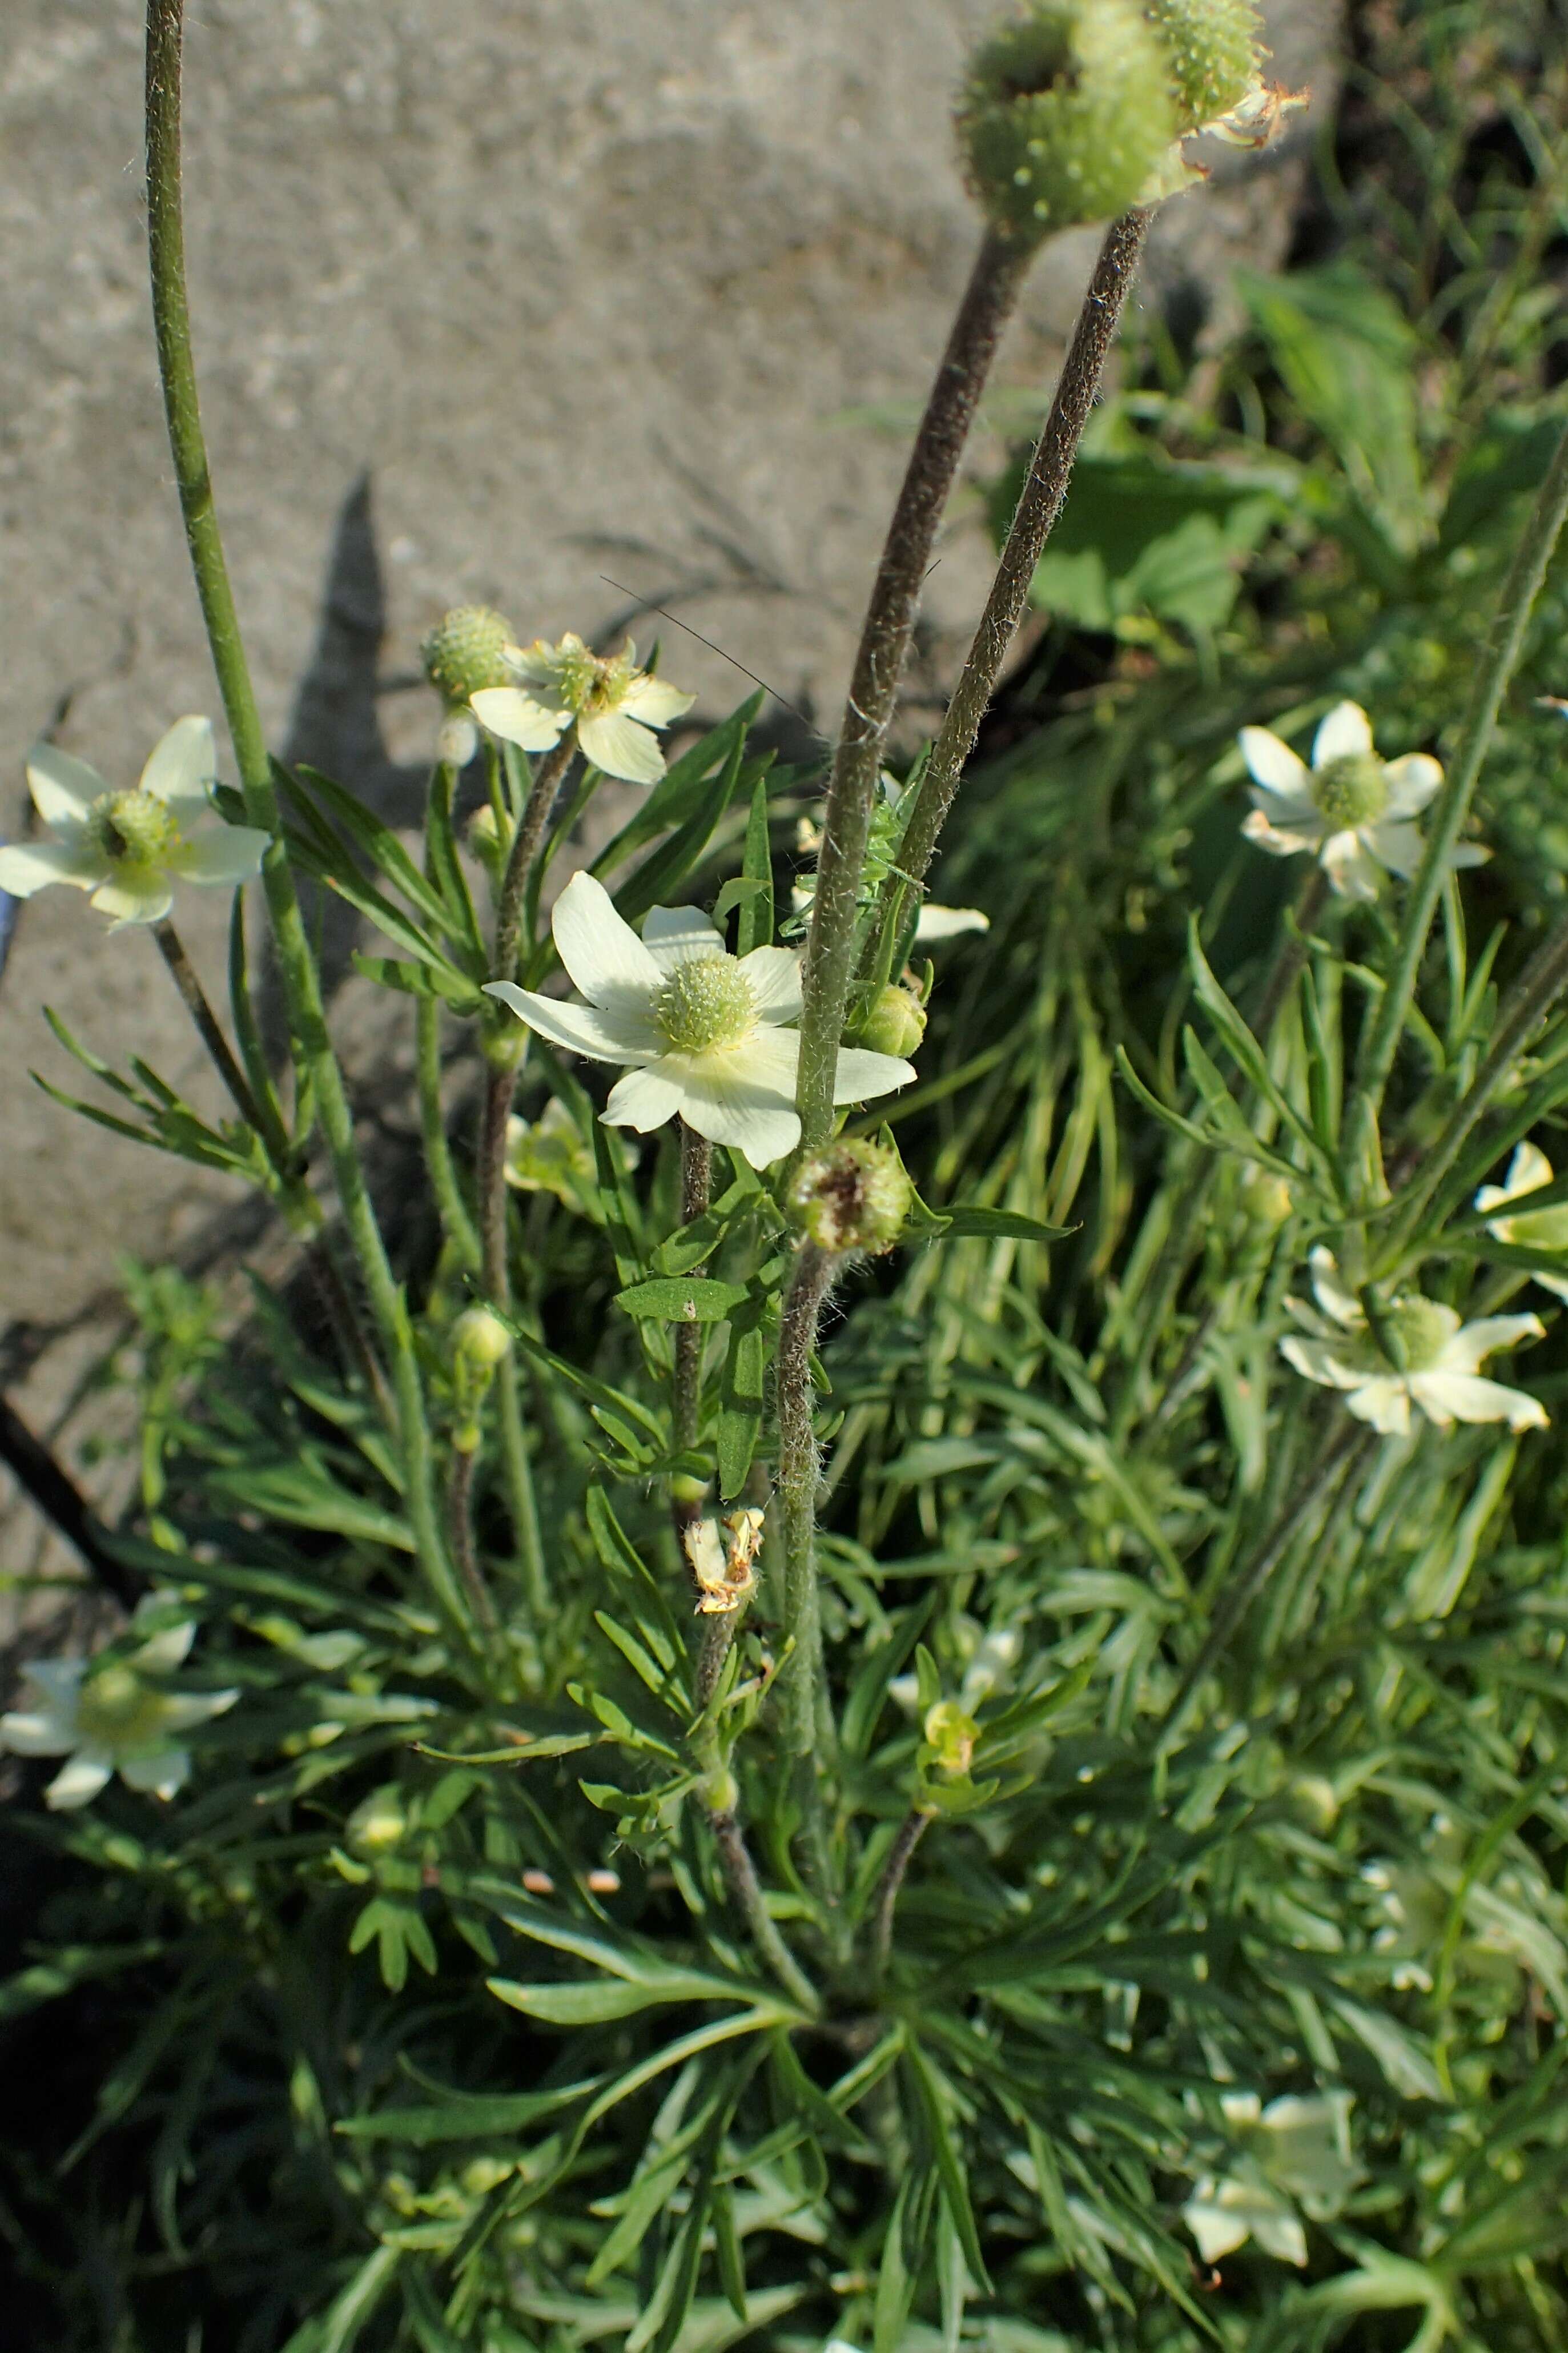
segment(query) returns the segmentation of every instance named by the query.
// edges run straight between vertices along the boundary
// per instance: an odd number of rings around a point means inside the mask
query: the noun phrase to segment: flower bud
[[[888,984],[879,989],[860,1029],[858,1042],[870,1050],[905,1059],[915,1052],[922,1041],[928,1019],[926,1009],[909,988],[898,984]]]
[[[353,1851],[365,1854],[384,1853],[396,1847],[408,1831],[408,1820],[398,1788],[393,1784],[374,1792],[355,1809],[345,1828],[346,1841]]]
[[[1144,15],[1163,43],[1168,57],[1179,132],[1185,135],[1229,115],[1258,81],[1263,53],[1258,37],[1261,24],[1252,0],[1144,0]]]
[[[955,116],[962,158],[972,191],[997,234],[1031,245],[1061,229],[1120,214],[1135,203],[1178,130],[1169,67],[1160,40],[1133,0],[1033,0],[1023,16],[998,28],[974,53],[962,86]]]
[[[901,1231],[912,1202],[913,1187],[895,1150],[868,1139],[842,1139],[803,1162],[788,1185],[785,1209],[810,1240],[825,1250],[881,1252],[892,1248]]]
[[[930,1753],[925,1761],[938,1771],[951,1778],[968,1774],[981,1727],[975,1720],[954,1701],[937,1702],[927,1711],[922,1727],[925,1744]]]
[[[515,638],[510,625],[500,613],[483,606],[467,606],[450,609],[422,643],[421,659],[427,678],[449,705],[465,706],[475,692],[512,683],[512,674],[503,656]]]
[[[734,1773],[724,1767],[707,1774],[701,1784],[702,1802],[709,1811],[717,1814],[732,1814],[739,1800],[739,1785]]]
[[[511,1337],[504,1323],[488,1308],[478,1304],[464,1311],[454,1322],[450,1337],[454,1358],[468,1369],[489,1374],[506,1358],[511,1349]]]

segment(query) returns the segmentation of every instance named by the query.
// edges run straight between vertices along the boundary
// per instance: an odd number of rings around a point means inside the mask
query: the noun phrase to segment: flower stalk
[[[778,1499],[784,1557],[784,1629],[793,1649],[780,1670],[786,1748],[796,1758],[807,1758],[816,1751],[823,1694],[821,1634],[815,1536],[819,1464],[814,1425],[814,1387],[810,1366],[820,1313],[839,1267],[837,1256],[807,1240],[800,1249],[784,1311],[777,1362]]]
[[[153,314],[171,449],[193,571],[236,758],[247,820],[272,837],[261,871],[296,1055],[316,1102],[347,1230],[383,1346],[392,1368],[408,1512],[417,1555],[433,1591],[449,1618],[467,1631],[469,1615],[443,1541],[437,1511],[429,1426],[406,1303],[393,1273],[364,1178],[343,1082],[328,1032],[319,982],[279,821],[269,759],[243,645],[216,512],[201,419],[185,281],[181,149],[183,0],[149,0],[146,25],[146,165]]]
[[[697,1323],[678,1323],[674,1328],[673,1397],[673,1438],[675,1453],[683,1455],[696,1445],[700,1426],[700,1386],[706,1327]],[[679,1122],[681,1156],[680,1223],[689,1224],[707,1211],[710,1196],[712,1145],[683,1122]],[[678,1549],[684,1560],[686,1531],[701,1516],[702,1491],[700,1483],[688,1474],[679,1472],[672,1482],[671,1508]]]
[[[878,1883],[871,1905],[873,1972],[878,1982],[885,1976],[890,1957],[896,1906],[910,1863],[932,1816],[926,1810],[912,1807],[900,1825]]]

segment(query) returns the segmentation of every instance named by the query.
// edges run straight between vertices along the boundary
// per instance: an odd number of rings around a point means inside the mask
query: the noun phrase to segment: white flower
[[[1317,729],[1310,770],[1294,751],[1268,730],[1251,726],[1240,730],[1239,745],[1254,783],[1253,807],[1241,830],[1257,847],[1279,857],[1310,850],[1317,857],[1336,893],[1367,902],[1378,896],[1381,866],[1405,879],[1415,872],[1424,853],[1421,835],[1410,819],[1429,802],[1443,782],[1441,765],[1423,753],[1384,763],[1375,753],[1370,722],[1361,707],[1345,701],[1330,711]],[[1490,854],[1475,844],[1457,847],[1450,861],[1456,868],[1480,864]]]
[[[0,890],[22,899],[52,883],[62,882],[92,892],[92,907],[117,919],[114,926],[159,921],[170,912],[174,881],[234,886],[257,874],[269,839],[260,828],[199,822],[211,814],[206,789],[216,773],[212,723],[203,717],[186,716],[168,730],[153,751],[136,788],[115,793],[89,765],[44,743],[34,747],[26,765],[35,807],[57,839],[0,847]]]
[[[1395,1297],[1385,1313],[1405,1353],[1405,1370],[1398,1371],[1384,1358],[1371,1333],[1363,1309],[1342,1284],[1331,1253],[1321,1244],[1311,1252],[1313,1287],[1321,1316],[1293,1300],[1286,1303],[1308,1336],[1290,1335],[1279,1341],[1280,1352],[1297,1371],[1314,1382],[1342,1391],[1350,1412],[1384,1435],[1408,1435],[1412,1403],[1440,1430],[1458,1420],[1473,1423],[1505,1421],[1515,1430],[1545,1426],[1550,1419],[1536,1398],[1479,1376],[1479,1366],[1487,1355],[1544,1333],[1535,1314],[1489,1317],[1465,1325],[1451,1308],[1418,1296]]]
[[[699,1591],[698,1614],[728,1615],[739,1609],[756,1589],[755,1564],[763,1544],[764,1514],[761,1509],[742,1507],[725,1514],[721,1521],[705,1517],[687,1525],[682,1533],[683,1546]]]
[[[1568,1260],[1568,1204],[1552,1208],[1494,1218],[1489,1223],[1488,1231],[1502,1243],[1543,1251],[1562,1251]],[[1538,1146],[1525,1142],[1515,1150],[1502,1186],[1483,1186],[1475,1196],[1475,1207],[1481,1211],[1491,1211],[1552,1183],[1552,1165]],[[1560,1298],[1568,1299],[1568,1274],[1561,1277],[1536,1271],[1532,1279]]]
[[[507,664],[534,694],[520,686],[483,689],[471,697],[474,712],[489,731],[530,752],[550,749],[574,720],[584,757],[603,773],[632,783],[653,784],[665,773],[664,754],[652,731],[664,728],[692,707],[695,699],[637,667],[636,647],[629,641],[616,657],[598,658],[579,636],[569,632],[554,646],[541,638],[529,648],[507,648]]]
[[[54,1810],[80,1808],[98,1795],[116,1771],[132,1788],[169,1799],[188,1780],[191,1756],[178,1736],[225,1713],[239,1697],[237,1690],[184,1695],[164,1688],[166,1679],[185,1661],[196,1630],[188,1619],[169,1622],[167,1600],[151,1594],[140,1601],[132,1623],[154,1629],[127,1658],[94,1667],[90,1661],[71,1658],[31,1663],[23,1670],[42,1701],[37,1709],[0,1715],[0,1746],[22,1756],[67,1757],[68,1761],[46,1789],[46,1802]]]
[[[1221,2098],[1225,2116],[1243,2145],[1245,2174],[1205,2177],[1182,2211],[1205,2263],[1213,2263],[1253,2238],[1266,2253],[1300,2267],[1308,2261],[1307,2241],[1296,2203],[1313,2220],[1327,2221],[1340,2212],[1363,2171],[1348,2154],[1348,2098],[1342,2094],[1279,2097],[1264,2107],[1255,2093],[1233,2093]]]
[[[596,1060],[629,1066],[609,1097],[603,1119],[646,1133],[679,1115],[699,1135],[741,1151],[754,1168],[763,1168],[795,1150],[801,1131],[794,1103],[800,1034],[789,1026],[802,1011],[799,959],[785,949],[763,945],[740,960],[729,955],[711,919],[696,909],[651,909],[641,939],[620,916],[601,882],[579,872],[557,899],[551,926],[563,964],[587,1003],[565,1003],[499,981],[485,987],[552,1043]],[[855,1103],[891,1092],[915,1077],[910,1062],[865,1050],[838,1050],[834,1101]]]
[[[1205,2263],[1211,2265],[1253,2239],[1265,2253],[1300,2267],[1308,2262],[1308,2248],[1302,2222],[1290,2201],[1263,2181],[1208,2176],[1196,2183],[1193,2196],[1181,2211]]]

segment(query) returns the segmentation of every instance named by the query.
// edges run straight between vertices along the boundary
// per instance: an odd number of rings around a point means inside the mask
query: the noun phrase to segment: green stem
[[[480,1281],[487,1299],[504,1315],[510,1313],[511,1299],[509,1257],[505,1169],[507,1129],[517,1081],[517,1065],[487,1063],[480,1125],[478,1184],[479,1203]],[[548,1579],[522,1413],[521,1378],[514,1356],[509,1355],[498,1368],[496,1393],[502,1469],[517,1554],[535,1622],[541,1620],[548,1601]]]
[[[1519,659],[1529,619],[1568,512],[1568,433],[1565,427],[1504,585],[1474,680],[1457,753],[1433,808],[1425,853],[1408,900],[1392,974],[1368,1035],[1356,1082],[1359,1122],[1375,1124],[1413,1000],[1426,942],[1485,757],[1491,744],[1503,695]]]
[[[549,1599],[548,1577],[523,1418],[521,1372],[515,1358],[509,1356],[498,1369],[496,1387],[502,1470],[518,1560],[522,1570],[525,1593],[537,1627],[542,1623]]]
[[[449,1546],[476,1618],[487,1632],[494,1633],[498,1623],[494,1604],[482,1573],[475,1546],[472,1523],[472,1493],[477,1449],[455,1445],[450,1457],[447,1483],[447,1515]]]
[[[805,1150],[818,1149],[832,1131],[835,1070],[848,1005],[859,895],[870,820],[884,749],[940,520],[951,492],[984,382],[1027,268],[1028,254],[988,231],[982,243],[913,446],[868,605],[826,798],[823,834],[803,976],[804,1001],[797,1097]]]
[[[816,1553],[816,1511],[819,1465],[814,1426],[815,1390],[810,1366],[820,1312],[837,1270],[837,1257],[809,1241],[802,1244],[784,1309],[777,1363],[778,1494],[785,1560],[784,1625],[794,1649],[780,1671],[786,1749],[798,1759],[811,1757],[816,1750],[822,1669],[821,1633]]]
[[[684,1454],[696,1445],[700,1430],[701,1374],[706,1328],[695,1323],[678,1323],[674,1328],[673,1433],[675,1452]],[[708,1209],[710,1195],[712,1146],[683,1122],[679,1123],[681,1152],[681,1224],[689,1224]],[[702,1515],[702,1493],[696,1482],[682,1472],[672,1482],[671,1510],[677,1543],[683,1564],[689,1561],[685,1543],[687,1532]]]
[[[1135,278],[1153,208],[1134,208],[1112,224],[1105,237],[980,623],[921,782],[898,854],[899,875],[889,874],[883,886],[883,920],[890,919],[901,901],[902,877],[918,888],[923,880],[1010,646],[1026,609],[1035,572],[1064,504],[1079,446],[1093,408],[1129,290]]]
[[[498,897],[492,979],[514,981],[530,877],[544,839],[557,788],[577,748],[574,723],[542,760],[532,779],[523,813],[510,849]]]
[[[478,1271],[481,1262],[479,1238],[462,1194],[449,1146],[442,1095],[440,1005],[435,998],[419,998],[416,1008],[416,1027],[417,1092],[426,1170],[444,1234],[466,1271]]]
[[[147,196],[153,322],[172,454],[193,569],[237,765],[247,820],[273,836],[261,872],[295,1049],[313,1090],[350,1241],[359,1263],[370,1308],[392,1367],[407,1506],[416,1551],[434,1594],[458,1627],[468,1626],[464,1597],[445,1549],[438,1517],[429,1430],[407,1306],[391,1269],[361,1167],[348,1101],[327,1029],[319,982],[279,823],[269,761],[242,642],[216,510],[201,420],[185,283],[181,173],[181,58],[184,0],[148,0],[146,55]]]
[[[232,1051],[172,921],[165,916],[153,926],[153,938],[206,1050],[244,1124],[262,1140],[269,1162],[279,1175],[279,1156],[287,1152],[287,1137],[268,1123]]]

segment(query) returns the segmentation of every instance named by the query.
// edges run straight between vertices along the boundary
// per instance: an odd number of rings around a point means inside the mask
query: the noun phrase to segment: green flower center
[[[1388,1323],[1404,1350],[1406,1372],[1417,1374],[1430,1368],[1452,1332],[1452,1325],[1442,1309],[1434,1303],[1420,1298],[1394,1302],[1388,1314]]]
[[[748,1035],[755,1020],[755,1004],[751,987],[734,957],[720,953],[689,960],[678,965],[660,991],[654,1007],[656,1021],[672,1050],[693,1053],[736,1045]]]
[[[181,844],[182,837],[178,824],[166,805],[150,792],[136,789],[105,794],[91,803],[88,825],[96,846],[113,862],[148,868],[163,861]]]
[[[1312,773],[1310,788],[1313,801],[1329,826],[1335,830],[1353,828],[1376,820],[1385,812],[1389,797],[1383,762],[1373,754],[1349,754],[1331,760]]]
[[[166,1702],[128,1666],[109,1666],[89,1678],[78,1700],[77,1719],[81,1736],[89,1745],[119,1751],[155,1746],[164,1737]]]

